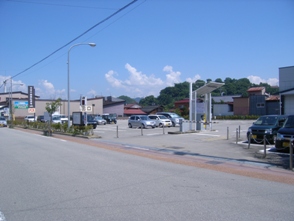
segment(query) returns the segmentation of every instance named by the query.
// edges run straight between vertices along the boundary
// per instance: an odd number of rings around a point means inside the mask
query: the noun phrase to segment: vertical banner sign
[[[34,86],[28,86],[28,108],[35,108],[35,91]]]

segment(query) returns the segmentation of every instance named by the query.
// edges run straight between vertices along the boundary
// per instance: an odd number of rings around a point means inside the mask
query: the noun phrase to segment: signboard
[[[92,112],[92,106],[88,105],[89,106],[80,106],[80,110],[83,112]]]
[[[35,113],[35,108],[28,108],[28,113]]]
[[[17,109],[28,109],[28,101],[14,101],[14,108]]]
[[[34,86],[28,86],[28,100],[29,108],[35,108],[35,91]]]

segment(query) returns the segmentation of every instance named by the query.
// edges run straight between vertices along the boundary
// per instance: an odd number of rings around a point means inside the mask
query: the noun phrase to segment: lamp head
[[[88,43],[91,47],[95,47],[96,45],[96,43]]]

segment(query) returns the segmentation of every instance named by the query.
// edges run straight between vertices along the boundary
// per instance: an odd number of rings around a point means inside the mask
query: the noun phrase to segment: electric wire
[[[22,71],[18,73],[3,81],[3,83],[0,87],[0,88],[8,81],[6,80],[12,79],[20,75],[34,67],[50,57],[67,46],[81,37],[95,28],[113,17],[136,2],[138,0],[134,0],[129,3],[116,11],[110,15],[93,26],[85,31],[81,34],[76,37],[61,47],[51,53],[39,61],[30,66]]]

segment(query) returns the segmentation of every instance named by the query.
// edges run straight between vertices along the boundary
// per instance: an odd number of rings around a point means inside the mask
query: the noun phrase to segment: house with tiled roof
[[[156,114],[158,112],[162,112],[164,109],[165,108],[161,105],[155,105],[151,106],[145,106],[140,109],[145,112],[145,113],[149,115],[150,114]]]
[[[137,104],[128,104],[124,106],[124,116],[127,117],[133,115],[146,115],[148,114],[140,109],[143,107]]]

